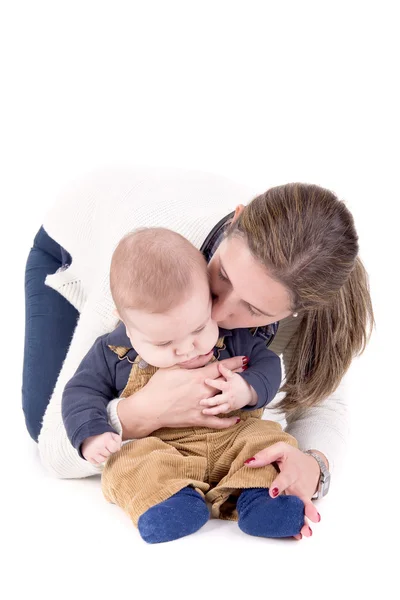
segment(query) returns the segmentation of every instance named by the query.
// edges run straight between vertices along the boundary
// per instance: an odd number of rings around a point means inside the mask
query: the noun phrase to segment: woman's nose
[[[218,322],[221,322],[232,316],[234,313],[234,299],[229,295],[223,296],[225,297],[220,296],[214,300],[212,311],[212,319]]]

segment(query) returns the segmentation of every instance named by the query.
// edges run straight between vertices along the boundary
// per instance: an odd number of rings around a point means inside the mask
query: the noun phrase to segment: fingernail
[[[246,371],[248,368],[247,364],[246,366],[245,364],[242,368],[243,371]]]
[[[313,534],[312,529],[309,527],[310,534],[310,538]]]
[[[249,361],[249,359],[246,355],[244,358],[243,356],[242,362],[243,366],[247,365]]]
[[[272,489],[272,495],[273,497],[277,497],[279,493],[279,489],[275,487],[275,488]]]
[[[248,464],[254,461],[255,461],[255,457],[250,457],[252,458],[247,459],[244,464]]]
[[[236,420],[236,424],[238,424],[241,420],[242,419],[238,418]]]
[[[321,515],[318,513],[317,512],[318,518],[318,522],[322,521],[321,520]]]

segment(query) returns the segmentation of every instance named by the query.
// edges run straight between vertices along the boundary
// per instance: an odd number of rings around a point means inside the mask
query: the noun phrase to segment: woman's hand
[[[204,384],[206,379],[218,379],[220,374],[217,362],[205,365],[211,359],[211,353],[205,357],[200,357],[196,364],[192,364],[190,370],[177,367],[166,369],[159,369],[142,389],[133,395],[123,399],[119,403],[117,408],[118,416],[122,425],[124,440],[145,437],[154,431],[163,427],[182,427],[201,426],[222,429],[227,428],[239,421],[236,417],[222,418],[216,416],[203,414],[200,402],[203,398],[209,398],[219,391]],[[221,361],[227,368],[233,371],[242,371],[243,357],[234,357]]]
[[[320,473],[320,469],[316,460],[311,456],[290,445],[283,442],[278,442],[256,454],[245,463],[248,467],[256,468],[268,465],[272,463],[276,463],[279,469],[279,473],[271,485],[269,491],[271,497],[275,498],[284,491],[289,495],[296,495],[303,501],[305,508],[305,516],[310,520],[315,523],[319,522],[321,517],[311,500],[317,489]],[[296,539],[301,539],[303,535],[309,538],[312,534],[312,530],[308,525],[306,520],[300,534],[296,536]],[[320,453],[322,459],[327,462],[326,458]]]

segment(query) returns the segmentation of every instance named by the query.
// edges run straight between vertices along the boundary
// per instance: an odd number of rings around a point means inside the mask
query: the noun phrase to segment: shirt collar
[[[217,224],[209,234],[202,245],[200,249],[206,259],[207,263],[210,262],[211,259],[224,237],[226,227],[230,222],[234,215],[234,213],[232,212],[219,221]]]
[[[231,337],[232,335],[232,330],[228,330],[220,327],[219,330],[220,337]]]
[[[119,346],[127,348],[132,348],[132,344],[129,338],[126,333],[126,329],[124,324],[121,320],[118,325],[108,336],[107,341],[107,345],[115,346]]]
[[[124,323],[120,322],[116,329],[109,334],[107,340],[107,345],[124,347],[127,348],[132,348],[132,344],[129,338],[126,333],[126,329]],[[232,331],[221,328],[219,328],[219,333],[220,337],[228,337],[232,336]]]

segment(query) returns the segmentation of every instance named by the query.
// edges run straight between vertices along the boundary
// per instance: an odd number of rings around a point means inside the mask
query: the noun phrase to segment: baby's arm
[[[240,329],[239,348],[234,350],[241,354],[248,352],[248,364],[243,366],[243,373],[232,373],[221,365],[218,366],[222,377],[217,380],[206,380],[206,384],[217,389],[222,393],[211,398],[202,400],[200,404],[207,408],[203,409],[203,413],[214,415],[240,409],[253,410],[265,407],[275,396],[281,384],[281,369],[279,357],[271,351],[266,348],[265,341],[261,338],[251,336],[250,332],[245,333]],[[244,340],[246,347],[242,348]]]
[[[62,416],[69,440],[81,457],[85,458],[94,464],[104,461],[110,453],[119,449],[118,443],[120,438],[108,422],[107,405],[116,395],[116,390],[113,383],[113,379],[105,355],[103,336],[97,340],[79,366],[75,374],[65,387],[62,400]]]
[[[256,336],[252,337],[249,331],[248,334],[252,339],[251,349],[249,356],[248,367],[244,372],[239,375],[252,387],[257,396],[257,402],[252,406],[244,406],[245,410],[253,410],[263,408],[272,401],[278,392],[281,385],[282,377],[281,362],[279,357],[273,352],[267,348],[264,338]]]
[[[101,464],[112,454],[118,451],[121,447],[122,441],[121,436],[116,433],[111,432],[107,432],[102,434],[93,436],[86,438],[81,447],[81,452],[84,458],[89,462],[95,465]]]

